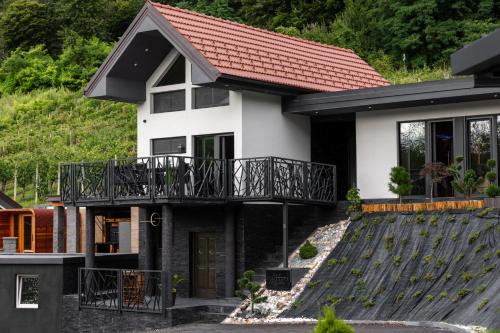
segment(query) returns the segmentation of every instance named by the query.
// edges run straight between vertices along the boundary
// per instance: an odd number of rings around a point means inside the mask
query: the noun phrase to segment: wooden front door
[[[194,297],[209,298],[216,298],[216,270],[215,272],[216,236],[214,233],[194,233],[193,236],[192,261],[192,273],[193,271],[192,287]]]

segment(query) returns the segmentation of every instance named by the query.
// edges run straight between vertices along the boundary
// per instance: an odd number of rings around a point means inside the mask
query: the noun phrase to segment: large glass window
[[[185,110],[185,90],[180,90],[176,91],[172,91],[160,93],[153,94],[153,113],[160,113]]]
[[[399,124],[399,165],[406,168],[410,174],[414,182],[414,186],[411,195],[425,195],[425,179],[420,176],[420,172],[425,163],[425,122],[408,122]]]
[[[474,119],[468,121],[468,157],[469,167],[475,171],[480,176],[484,176],[487,171],[487,160],[491,158],[491,119]]]
[[[229,105],[229,91],[227,90],[208,87],[202,87],[200,88],[195,88],[191,91],[193,92],[192,97],[193,98],[192,107],[193,109],[206,108],[220,106]]]
[[[156,155],[177,154],[186,152],[186,137],[176,137],[172,138],[168,138],[152,139],[152,155]]]
[[[39,298],[39,275],[29,275],[21,274],[17,275],[16,282],[16,308],[38,308]]]

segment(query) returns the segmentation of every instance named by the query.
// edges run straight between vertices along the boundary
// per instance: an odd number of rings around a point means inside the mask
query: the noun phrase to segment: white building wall
[[[243,157],[250,157],[273,156],[310,161],[310,142],[311,138],[310,129],[310,118],[306,116],[292,115],[283,115],[282,110],[281,97],[267,94],[251,92],[245,92],[243,95],[242,129],[243,127]]]
[[[235,157],[242,157],[242,93],[230,91],[229,100],[229,105],[202,109],[191,109],[192,104],[191,88],[196,87],[191,84],[191,65],[186,58],[186,83],[164,87],[152,87],[161,78],[178,53],[174,49],[166,58],[146,83],[146,100],[137,107],[137,152],[139,157],[151,156],[151,139],[186,136],[186,153],[181,155],[194,156],[194,147],[193,137],[199,135],[234,133]],[[182,111],[168,112],[155,114],[151,113],[151,105],[152,93],[181,89],[186,89],[186,109]]]
[[[444,119],[453,117],[495,114],[500,114],[500,101],[493,101],[473,102],[402,109],[386,111],[377,111],[361,112],[356,114],[356,144],[357,166],[357,185],[360,190],[361,197],[365,199],[382,198],[391,198],[396,196],[388,191],[389,173],[391,168],[398,165],[398,122],[405,121],[439,119]]]

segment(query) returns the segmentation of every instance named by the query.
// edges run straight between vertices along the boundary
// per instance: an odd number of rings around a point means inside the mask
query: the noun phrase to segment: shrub
[[[340,264],[344,264],[347,263],[348,259],[347,257],[343,256],[342,258],[341,256],[340,263]]]
[[[317,248],[308,241],[306,241],[306,242],[299,250],[299,255],[301,259],[309,259],[315,257],[318,253],[318,252]]]
[[[493,265],[487,265],[483,267],[483,270],[481,274],[483,276],[490,272],[496,268],[496,264],[491,264]]]
[[[433,244],[433,249],[436,249],[441,243],[443,239],[443,235],[441,234],[437,235],[434,239]]]
[[[393,264],[397,267],[399,267],[401,263],[401,256],[397,255],[399,256],[395,256],[392,258]]]
[[[497,176],[496,171],[495,173],[496,160],[490,158],[487,162],[487,166],[489,170],[486,174],[486,177],[489,183],[487,187],[485,188],[484,193],[485,194],[490,198],[498,196],[500,193],[500,187],[494,183],[496,182]]]
[[[459,261],[463,260],[464,256],[464,253],[460,253],[455,259],[455,262],[461,262]]]
[[[361,234],[361,230],[360,229],[362,228],[357,228],[359,229],[356,229],[350,240],[351,243],[356,243],[359,239]]]
[[[410,285],[414,285],[415,284],[418,282],[418,277],[414,275],[412,275],[409,280]]]
[[[374,306],[375,304],[374,300],[363,295],[363,296],[360,297],[360,301],[361,303],[365,308],[369,308]]]
[[[415,250],[415,252],[414,250],[411,256],[411,260],[414,261],[418,258],[419,254],[419,252]]]
[[[307,287],[312,289],[316,287],[323,281],[320,280],[316,280],[318,281],[310,281],[307,283]]]
[[[454,298],[453,301],[456,302],[464,298],[471,293],[471,290],[466,288],[462,288],[464,289],[460,289]]]
[[[452,241],[456,241],[458,238],[458,234],[457,232],[453,232],[451,236]]]
[[[465,284],[466,283],[467,283],[471,281],[474,277],[474,275],[472,273],[468,272],[463,272],[462,274],[462,278]]]
[[[397,294],[395,301],[395,302],[399,302],[404,299],[404,295],[405,296],[403,292],[399,292],[401,293]]]
[[[482,182],[482,178],[477,176],[476,172],[471,169],[465,171],[462,177],[462,164],[464,160],[464,156],[457,156],[454,163],[448,168],[449,173],[453,178],[451,184],[453,188],[456,192],[461,193],[469,200],[471,199],[472,195],[478,187]]]
[[[244,272],[243,277],[238,280],[238,284],[239,290],[236,291],[236,296],[243,300],[243,301],[248,300],[251,305],[251,312],[254,313],[254,304],[259,304],[267,301],[267,297],[258,295],[260,288],[260,284],[253,281],[255,274],[255,272],[251,270]]]
[[[419,223],[425,223],[426,221],[425,215],[421,214],[417,214],[416,217],[416,222]]]
[[[406,238],[402,240],[401,243],[403,248],[405,248],[408,244],[409,242],[408,238]]]
[[[487,261],[491,259],[492,255],[492,253],[490,252],[488,252],[484,254],[483,257],[483,261]]]
[[[394,281],[394,283],[397,284],[400,282],[401,278],[401,273],[399,273],[395,276]]]
[[[392,252],[394,245],[394,236],[390,235],[392,236],[387,236],[384,238],[385,248],[386,249],[388,253],[392,253]]]
[[[402,197],[410,193],[413,187],[412,181],[411,177],[406,168],[402,167],[392,167],[390,174],[390,182],[388,185],[390,191],[398,196],[400,200],[400,203],[402,203]]]
[[[422,294],[423,292],[420,290],[416,291],[412,296],[412,298],[419,298]]]
[[[428,238],[429,236],[429,231],[425,229],[422,229],[419,234],[422,238]]]
[[[327,281],[324,285],[324,287],[328,289],[329,288],[331,288],[332,284],[332,282],[331,281]]]
[[[374,263],[374,265],[373,263],[375,269],[379,269],[381,265],[381,261],[377,259]]]
[[[448,292],[446,291],[442,291],[441,293],[440,291],[439,297],[442,298],[447,298],[448,296]]]
[[[479,294],[483,293],[486,290],[487,286],[486,284],[480,284],[476,289],[476,293]]]
[[[469,224],[469,218],[466,216],[464,216],[461,221],[461,225],[462,224],[466,225]]]
[[[475,250],[475,253],[478,253],[482,251],[486,248],[486,244],[482,243],[478,245]]]
[[[386,219],[388,223],[393,223],[395,222],[397,218],[396,215],[391,215],[386,218]]]
[[[424,276],[424,280],[427,282],[431,282],[435,280],[435,278],[434,274],[429,272],[430,273],[426,273]]]
[[[482,218],[487,216],[488,214],[494,210],[494,208],[490,207],[483,209],[482,211],[477,214],[477,216]]]
[[[382,220],[380,216],[378,216],[374,218],[373,221],[374,224],[379,225],[382,221]]]
[[[347,298],[348,301],[352,303],[353,302],[355,301],[355,296],[352,294],[350,294]]]
[[[366,281],[360,278],[358,278],[357,282],[356,280],[356,285],[359,290],[364,290],[366,287]]]
[[[424,265],[425,265],[429,264],[432,260],[433,259],[433,255],[428,255],[424,256]]]
[[[451,281],[452,275],[453,274],[448,273],[443,277],[443,279],[445,283],[449,281],[450,279]]]
[[[342,302],[342,298],[337,296],[332,295],[328,295],[326,299],[328,303],[329,303],[333,306],[335,306]]]
[[[437,262],[435,266],[436,269],[438,269],[445,265],[447,263],[445,259],[441,258],[440,257],[437,261]]]
[[[334,258],[330,259],[327,262],[328,267],[331,268],[337,265],[338,264],[338,260]]]
[[[456,222],[456,217],[455,215],[451,215],[447,217],[447,222],[452,223]]]
[[[369,240],[373,239],[374,233],[371,232],[367,234],[366,239]]]
[[[429,302],[432,302],[434,300],[434,296],[430,294],[426,296],[426,300]]]
[[[436,215],[432,215],[429,220],[429,221],[431,225],[436,226],[438,222],[438,217]]]
[[[496,256],[499,257],[500,257],[500,250],[497,250],[496,252]]]
[[[292,304],[292,308],[296,309],[297,308],[301,306],[302,305],[302,301],[297,299],[298,300],[295,300]]]
[[[337,318],[336,317],[334,307],[330,307],[325,305],[323,309],[323,314],[319,316],[318,321],[315,327],[313,333],[355,333],[354,329],[347,324],[343,321]]]
[[[362,274],[360,269],[353,268],[351,271],[351,274],[356,277],[359,278],[360,278]]]
[[[349,205],[347,209],[347,213],[353,215],[357,213],[360,213],[362,209],[362,201],[360,195],[360,190],[356,187],[351,187],[353,188],[349,189],[346,195],[346,199],[349,201]]]
[[[474,243],[479,237],[480,235],[480,231],[478,231],[474,233],[468,238],[468,243],[469,245]]]
[[[489,299],[485,298],[486,299],[483,299],[481,303],[478,305],[477,310],[480,311],[485,306],[489,303]]]

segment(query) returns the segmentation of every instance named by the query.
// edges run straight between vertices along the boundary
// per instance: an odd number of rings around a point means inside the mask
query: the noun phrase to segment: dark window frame
[[[185,154],[187,150],[187,137],[185,136],[178,136],[174,137],[168,137],[156,138],[150,139],[150,148],[151,156],[157,156],[173,154]],[[183,148],[181,152],[172,150],[168,152],[164,152],[156,154],[155,151],[154,147],[155,141],[162,140],[175,140],[177,139],[182,139],[184,143]]]
[[[204,109],[209,108],[226,106],[230,105],[230,91],[225,89],[216,88],[210,87],[192,87],[191,94],[191,107],[193,110],[198,109]],[[210,89],[212,92],[212,103],[206,105],[198,106],[196,104],[196,90],[200,90],[203,89]],[[221,103],[215,103],[214,100],[214,95],[213,93],[215,90],[227,92],[227,102]]]
[[[173,112],[186,111],[186,89],[174,89],[176,90],[172,90],[153,92],[151,94],[151,114],[159,114]],[[157,112],[155,106],[155,100],[156,96],[164,94],[180,93],[178,92],[183,92],[183,106],[182,108],[174,109],[167,111],[165,111]]]
[[[425,155],[426,163],[430,161],[428,154],[432,151],[429,132],[431,123],[441,121],[453,121],[454,125],[454,142],[457,142],[459,146],[463,147],[463,151],[453,151],[455,156],[464,155],[464,170],[470,169],[469,152],[469,129],[468,127],[469,121],[473,120],[490,119],[491,123],[490,134],[490,144],[491,158],[494,158],[497,162],[497,171],[500,172],[500,161],[499,150],[500,136],[498,131],[500,120],[500,113],[487,114],[468,116],[456,116],[436,118],[430,118],[396,121],[396,128],[397,150],[397,162],[400,167],[400,126],[402,123],[421,122],[425,122],[426,132],[426,140],[425,145],[426,157]],[[426,182],[426,195],[414,195],[406,196],[406,198],[423,198],[427,196],[430,190],[428,182]],[[457,118],[458,119],[463,119],[460,131],[465,135],[456,135],[457,129],[455,127]],[[500,180],[497,178],[496,184],[500,184]],[[479,194],[479,196],[483,196],[483,194]]]

